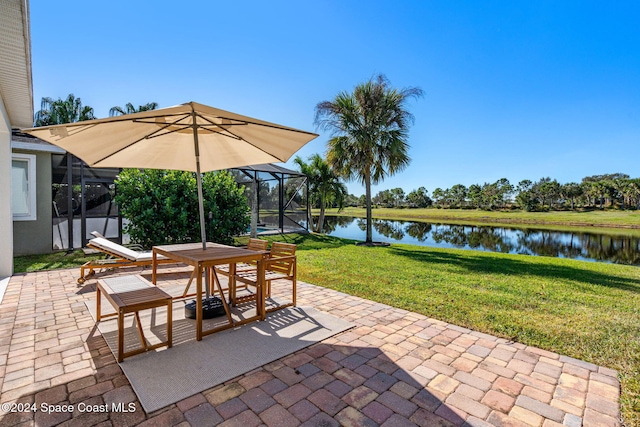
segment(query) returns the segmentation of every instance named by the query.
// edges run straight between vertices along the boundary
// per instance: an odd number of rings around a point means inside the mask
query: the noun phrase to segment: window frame
[[[12,213],[13,221],[37,221],[37,195],[36,184],[37,186],[36,177],[36,155],[32,154],[18,153],[12,153],[11,159],[13,169],[13,161],[15,160],[27,162],[27,180],[28,202],[29,212],[26,214],[17,214],[13,212],[13,202],[12,205]],[[12,192],[11,198],[13,201],[13,182],[11,186]]]

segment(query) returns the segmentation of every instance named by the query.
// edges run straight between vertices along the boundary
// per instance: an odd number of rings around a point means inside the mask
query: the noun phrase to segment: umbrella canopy
[[[319,135],[191,102],[177,106],[110,118],[27,129],[23,131],[62,148],[78,157],[90,166],[95,167],[168,169],[203,172],[256,164],[286,161],[305,144]]]

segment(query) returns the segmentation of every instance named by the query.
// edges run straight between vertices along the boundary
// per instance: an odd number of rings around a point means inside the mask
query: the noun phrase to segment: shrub
[[[154,245],[184,243],[201,241],[196,180],[194,173],[182,171],[125,169],[120,173],[116,182],[117,188],[115,200],[119,207],[121,215],[130,221],[124,231],[129,234],[131,241],[148,248]],[[248,212],[249,208],[242,187],[238,187],[233,177],[227,171],[203,173],[203,188],[205,219],[208,241],[223,243],[230,243],[233,236],[245,232],[249,224]]]

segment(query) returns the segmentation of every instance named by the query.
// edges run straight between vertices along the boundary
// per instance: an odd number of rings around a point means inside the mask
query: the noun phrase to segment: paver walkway
[[[619,426],[619,383],[613,370],[441,322],[418,314],[300,282],[298,305],[309,305],[356,323],[355,328],[151,414],[145,413],[83,303],[93,292],[95,280],[89,280],[81,289],[76,285],[77,269],[14,275],[0,306],[0,402],[35,405],[39,410],[34,413],[17,404],[12,407],[20,412],[6,412],[12,405],[2,405],[0,425],[75,426],[256,426],[443,426]],[[169,280],[185,277],[184,268],[164,277]],[[113,403],[119,404],[120,412],[111,411]],[[139,273],[139,268],[121,274]]]

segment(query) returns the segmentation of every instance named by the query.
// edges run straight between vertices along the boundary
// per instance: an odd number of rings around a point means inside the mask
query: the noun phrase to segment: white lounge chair
[[[108,254],[111,258],[90,261],[84,264],[80,268],[80,276],[77,280],[78,284],[83,284],[87,278],[95,274],[95,269],[110,268],[116,268],[134,266],[152,266],[152,251],[137,251],[113,242],[107,239],[97,232],[93,232],[94,238],[87,243],[88,247]],[[177,262],[158,254],[157,261],[158,264],[174,264]],[[185,297],[188,289],[194,277],[193,272],[185,291]],[[84,273],[88,270],[88,273]]]

